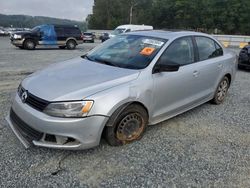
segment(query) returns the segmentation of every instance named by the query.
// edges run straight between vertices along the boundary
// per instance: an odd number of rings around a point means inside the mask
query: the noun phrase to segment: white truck
[[[128,25],[122,25],[118,26],[115,30],[110,33],[109,36],[111,38],[115,36],[123,33],[132,31],[145,30],[153,30],[153,26],[145,25],[134,25],[130,24]]]

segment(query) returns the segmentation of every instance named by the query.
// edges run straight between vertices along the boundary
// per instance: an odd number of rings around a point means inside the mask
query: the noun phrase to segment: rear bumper
[[[34,109],[26,104],[22,103],[19,97],[20,96],[16,96],[12,106],[12,111],[21,122],[18,123],[18,121],[13,119],[12,115],[7,115],[6,119],[10,127],[17,137],[26,148],[30,147],[32,145],[51,148],[58,149],[86,149],[98,146],[100,141],[103,129],[109,117],[99,116],[93,116],[85,118],[58,118],[49,116],[45,114]],[[33,140],[27,139],[26,135],[30,132],[20,130],[23,129],[20,124],[24,124],[28,126],[27,129],[30,129],[42,134],[41,138]],[[56,137],[56,141],[50,141],[46,140],[46,135],[52,135]],[[58,142],[57,138],[64,139],[70,138],[72,142]]]
[[[94,38],[83,38],[83,41],[94,41]]]

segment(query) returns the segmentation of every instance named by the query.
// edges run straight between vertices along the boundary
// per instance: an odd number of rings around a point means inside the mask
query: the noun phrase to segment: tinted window
[[[169,62],[170,64],[175,63],[180,65],[184,65],[189,64],[194,62],[194,55],[192,39],[189,37],[184,37],[186,38],[181,38],[174,41],[167,49],[163,54],[161,57],[161,62],[168,64]]]
[[[57,34],[57,36],[64,36],[64,32],[65,33],[63,28],[61,27],[55,27],[55,30]]]
[[[223,51],[221,47],[213,40],[209,38],[205,37],[195,37],[198,49],[198,52],[200,61],[201,61],[212,58],[217,57],[223,55]]]
[[[78,28],[72,27],[65,27],[64,30],[67,35],[71,35],[80,34],[80,30]]]

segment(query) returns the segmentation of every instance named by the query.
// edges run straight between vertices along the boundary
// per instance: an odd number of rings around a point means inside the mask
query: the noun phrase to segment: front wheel
[[[230,85],[229,84],[229,79],[226,77],[224,77],[219,84],[216,90],[214,97],[211,102],[214,104],[218,104],[217,105],[222,103],[224,100],[226,96]]]
[[[24,48],[28,50],[34,50],[36,46],[36,45],[34,41],[30,39],[28,39],[24,41]]]
[[[145,130],[148,123],[148,115],[145,109],[139,105],[132,104],[132,105],[127,106],[117,117],[117,113],[115,113],[111,116],[109,121],[111,121],[113,125],[105,127],[104,133],[106,141],[111,145],[113,146],[117,146],[126,144],[132,142],[141,138]]]

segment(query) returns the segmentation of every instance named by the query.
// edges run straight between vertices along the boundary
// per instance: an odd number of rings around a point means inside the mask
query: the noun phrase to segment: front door
[[[57,44],[57,39],[54,27],[53,25],[43,25],[40,29],[40,37],[41,35],[40,39],[39,44],[46,45],[53,45]]]
[[[174,41],[166,50],[162,55],[158,63],[172,63],[179,64],[180,66],[179,70],[175,72],[162,72],[153,74],[154,88],[153,90],[154,94],[153,101],[153,122],[159,122],[177,113],[183,109],[188,107],[193,102],[198,100],[197,95],[196,95],[199,91],[199,86],[196,85],[199,74],[195,68],[196,64],[195,62],[194,43],[191,37],[184,37]]]

